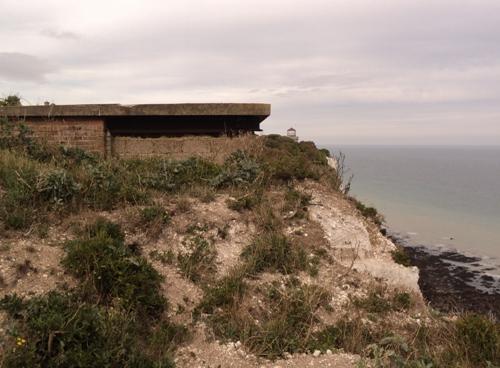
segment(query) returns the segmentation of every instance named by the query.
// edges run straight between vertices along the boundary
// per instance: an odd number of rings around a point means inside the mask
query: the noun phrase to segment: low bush
[[[395,262],[402,265],[406,267],[410,267],[411,265],[411,260],[408,254],[404,248],[400,246],[397,246],[396,249],[391,252],[391,256],[394,261]]]
[[[255,311],[251,316],[245,309],[244,302],[224,304],[226,306],[209,317],[209,323],[218,338],[232,340],[239,340],[252,352],[257,355],[272,359],[282,356],[286,352],[305,352],[311,337],[310,332],[317,321],[315,312],[327,301],[328,297],[324,290],[313,286],[302,285],[297,280],[291,279],[282,286],[278,282],[266,286],[267,292],[262,301],[266,311],[255,315]],[[254,321],[258,318],[258,322]]]
[[[307,266],[307,256],[303,248],[292,244],[285,236],[277,232],[268,232],[255,238],[253,243],[243,249],[241,256],[248,266],[248,271],[252,273],[260,273],[265,271],[270,272],[280,272],[284,274],[288,274],[300,271],[305,270]]]
[[[487,361],[493,365],[500,365],[500,323],[493,321],[487,317],[475,314],[465,314],[456,321],[456,334],[455,338],[459,345],[458,351],[461,353],[463,359],[468,362],[479,365],[485,365]]]
[[[307,215],[307,208],[312,198],[311,194],[302,193],[292,188],[287,188],[287,190],[284,197],[285,201],[284,210],[288,213],[286,217],[301,218],[305,218]]]
[[[269,135],[264,138],[264,150],[261,158],[264,164],[265,169],[270,179],[274,181],[287,182],[293,180],[302,180],[307,178],[317,180],[323,177],[326,179],[334,173],[328,166],[325,153],[318,150],[312,142],[304,142],[298,143],[288,138],[277,135]]]
[[[384,314],[393,311],[401,311],[408,310],[414,304],[411,295],[407,292],[396,291],[391,296],[386,289],[381,287],[376,287],[371,289],[366,297],[362,298],[355,298],[352,303],[357,307],[365,310],[369,313],[378,314]]]
[[[169,324],[160,325],[159,332],[149,333],[147,328],[136,320],[134,316],[118,311],[111,311],[100,306],[87,303],[79,299],[78,293],[61,293],[53,291],[45,295],[25,301],[13,296],[4,298],[0,303],[0,309],[7,311],[16,324],[7,343],[2,367],[151,367],[174,367],[170,355],[176,345],[181,342],[185,335],[185,329]]]
[[[58,205],[64,204],[69,201],[77,194],[80,189],[80,187],[75,181],[71,174],[69,174],[65,169],[57,169],[45,172],[44,172],[39,175],[37,179],[36,189],[42,200]]]
[[[227,202],[228,208],[238,212],[241,212],[252,209],[259,204],[261,198],[258,194],[254,193],[248,193],[244,195],[235,199],[228,199]]]
[[[251,157],[246,153],[240,150],[238,150],[230,155],[225,162],[219,175],[216,176],[211,182],[213,186],[220,187],[232,185],[233,186],[245,185],[253,183],[259,175],[261,171],[260,166],[255,159]]]
[[[166,210],[162,207],[157,205],[146,207],[140,210],[140,215],[141,223],[145,225],[160,224],[168,224],[171,220],[170,216]]]
[[[197,308],[197,312],[208,313],[213,313],[217,308],[226,307],[236,303],[241,299],[247,287],[247,285],[244,279],[246,270],[243,268],[238,268],[231,271],[229,275],[225,276],[206,289],[204,292],[204,297]]]
[[[150,316],[159,316],[166,307],[166,301],[160,292],[161,276],[144,258],[136,254],[131,248],[126,246],[123,241],[123,235],[115,224],[100,220],[88,230],[89,236],[69,242],[66,246],[66,254],[62,262],[66,270],[82,281],[84,290],[92,296],[95,295],[100,302],[107,305],[118,303],[122,308],[140,312]]]
[[[205,239],[200,235],[195,235],[188,237],[184,244],[187,251],[181,252],[177,255],[177,264],[182,274],[187,278],[194,282],[199,282],[205,279],[212,277],[216,269],[215,261],[216,259],[216,250],[212,243]]]
[[[380,224],[381,226],[383,221],[383,217],[379,214],[376,208],[372,207],[368,207],[358,200],[352,197],[351,196],[351,201],[353,201],[355,205],[357,210],[366,218],[371,220],[376,224],[380,226]]]

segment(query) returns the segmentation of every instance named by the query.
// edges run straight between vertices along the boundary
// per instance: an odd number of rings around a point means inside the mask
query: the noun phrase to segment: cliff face
[[[89,334],[103,336],[107,342],[93,347],[95,356],[107,357],[128,367],[141,351],[140,358],[155,365],[160,361],[180,367],[295,367],[312,366],[351,367],[381,359],[390,364],[394,357],[419,362],[419,347],[402,349],[425,326],[437,326],[423,301],[417,284],[418,270],[397,264],[391,258],[396,247],[382,235],[376,222],[363,216],[352,201],[339,191],[339,179],[324,154],[308,143],[299,144],[279,137],[254,138],[249,150],[234,153],[222,165],[196,161],[176,162],[85,162],[88,158],[42,161],[20,148],[5,149],[0,164],[0,186],[4,210],[9,205],[14,185],[21,179],[31,185],[22,172],[28,163],[41,172],[34,183],[41,183],[48,170],[61,169],[76,182],[71,198],[43,204],[42,197],[32,202],[37,215],[24,228],[14,229],[9,213],[3,211],[0,259],[0,297],[18,294],[25,304],[4,299],[0,316],[1,349],[7,352],[6,366],[28,359],[32,362],[49,359],[66,360],[81,341],[76,338],[69,340],[70,328],[79,328],[81,305],[89,313],[95,309],[101,324],[89,323]],[[29,313],[38,313],[40,302],[51,312],[50,290],[69,299],[58,313],[70,316],[50,326],[33,325]],[[130,327],[112,332],[95,326],[110,325],[110,318],[123,318]],[[49,186],[53,195],[63,198],[67,182],[52,180]],[[114,343],[127,341],[132,355],[116,355]],[[105,209],[99,206],[108,195],[116,195]],[[111,174],[120,172],[120,183],[109,183]],[[80,307],[71,310],[74,297]],[[39,184],[36,188],[43,193],[47,186]],[[8,180],[8,170],[18,171]],[[17,156],[11,154],[13,149],[19,149]],[[121,187],[126,182],[134,188]]]

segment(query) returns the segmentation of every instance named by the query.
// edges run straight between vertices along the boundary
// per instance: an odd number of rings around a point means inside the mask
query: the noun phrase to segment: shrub
[[[327,178],[335,173],[327,165],[326,155],[318,150],[316,148],[312,142],[304,142],[298,143],[288,138],[275,135],[269,135],[264,138],[264,150],[262,154],[262,161],[264,162],[266,171],[271,180],[285,182],[292,180],[302,180],[308,178],[318,180],[322,177]]]
[[[228,306],[240,300],[247,286],[244,280],[245,273],[245,269],[234,269],[229,275],[225,276],[216,282],[213,286],[206,288],[204,296],[197,309],[198,312],[209,313],[213,313],[216,308]]]
[[[56,204],[62,204],[72,199],[75,194],[79,191],[80,187],[76,183],[72,176],[64,169],[58,169],[50,171],[38,175],[36,188],[42,200]]]
[[[314,333],[308,345],[308,349],[312,351],[317,350],[324,352],[329,349],[339,348],[342,337],[342,331],[338,327],[334,325],[330,325]]]
[[[477,364],[485,364],[489,362],[495,365],[500,364],[500,324],[492,321],[484,316],[473,314],[467,314],[456,320],[456,340],[460,346],[459,350],[466,361]]]
[[[94,164],[84,165],[82,168],[82,189],[85,203],[93,208],[108,210],[113,208],[116,204],[121,202],[136,203],[144,202],[147,196],[141,186],[136,183],[135,178],[132,173],[128,171],[126,166],[120,161],[109,160],[105,161],[104,160]]]
[[[248,193],[242,196],[235,199],[228,199],[227,202],[228,208],[238,212],[242,212],[246,210],[250,210],[254,208],[260,201],[260,196],[255,193]]]
[[[406,267],[410,267],[411,265],[411,260],[408,254],[403,247],[399,246],[397,246],[397,248],[391,252],[392,259],[397,263],[402,265]]]
[[[413,301],[411,295],[407,292],[398,292],[393,296],[392,305],[393,309],[401,311],[402,310],[406,310],[410,309],[413,303]]]
[[[188,238],[184,244],[188,249],[184,252],[180,252],[177,256],[178,266],[182,274],[187,278],[194,282],[198,282],[202,280],[204,276],[212,276],[216,268],[215,262],[216,258],[216,251],[214,245],[199,235],[195,235]]]
[[[245,152],[238,150],[230,155],[224,164],[221,172],[212,181],[212,185],[219,187],[233,185],[249,184],[254,182],[257,178],[261,171],[260,166],[252,157],[248,156]]]
[[[365,310],[370,313],[386,313],[392,310],[392,306],[389,300],[386,299],[385,293],[383,289],[377,288],[369,291],[368,295],[364,298],[354,298],[354,305]]]
[[[117,303],[124,308],[145,313],[151,316],[159,316],[165,308],[166,302],[160,292],[160,286],[162,278],[154,268],[142,257],[135,254],[132,249],[123,244],[123,235],[114,224],[101,220],[89,229],[89,237],[72,241],[66,245],[66,255],[62,262],[67,271],[83,281],[83,287],[86,292],[96,293],[99,301],[105,304]]]
[[[141,221],[144,224],[156,224],[160,223],[162,224],[166,224],[170,222],[170,215],[165,210],[165,209],[158,205],[154,205],[149,207],[143,208],[140,213]]]
[[[351,200],[355,203],[356,208],[359,210],[362,215],[368,219],[370,219],[376,224],[380,226],[382,223],[383,218],[382,217],[374,207],[368,207],[366,206],[358,200],[352,197],[351,196]]]
[[[310,203],[312,196],[309,194],[302,193],[293,189],[294,188],[288,188],[285,194],[285,203],[284,210],[290,213],[292,213],[293,217],[298,218],[302,218],[306,217],[307,211],[307,207]]]
[[[241,255],[248,265],[249,272],[258,273],[266,271],[275,272],[280,272],[284,274],[289,274],[298,271],[305,270],[307,266],[307,256],[304,250],[300,247],[294,245],[282,234],[275,232],[268,232],[256,238],[251,245],[245,247]]]
[[[77,294],[70,293],[53,292],[25,301],[13,297],[5,298],[0,304],[0,309],[5,309],[16,322],[3,359],[3,367],[104,367],[173,367],[168,354],[180,340],[175,332],[182,330],[174,326],[160,327],[161,334],[156,333],[152,334],[158,341],[149,338],[148,331],[130,315],[115,311],[111,312],[102,307],[86,303],[80,300]],[[154,343],[165,343],[162,354],[153,354]],[[146,341],[147,350],[141,346],[140,341]]]
[[[251,317],[243,309],[244,301],[240,306],[230,303],[209,318],[209,322],[215,334],[221,338],[242,341],[254,354],[272,359],[282,356],[286,352],[304,352],[308,345],[312,328],[317,321],[315,315],[316,311],[325,303],[328,297],[324,290],[317,287],[304,285],[293,279],[286,282],[283,286],[278,283],[274,283],[266,286],[268,290],[262,301],[266,307],[266,312],[261,315]],[[258,318],[259,322],[254,321]]]
[[[158,159],[128,161],[126,165],[128,169],[135,174],[137,178],[140,178],[140,182],[148,188],[168,192],[180,191],[186,188],[190,188],[197,184],[207,185],[220,173],[221,169],[219,165],[199,158],[190,158],[183,161],[170,161]]]

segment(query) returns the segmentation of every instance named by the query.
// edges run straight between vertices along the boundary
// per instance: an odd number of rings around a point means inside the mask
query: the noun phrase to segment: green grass
[[[95,225],[88,229],[88,236],[68,243],[65,248],[66,254],[62,261],[66,271],[81,280],[83,289],[103,304],[110,305],[118,305],[123,308],[139,312],[149,316],[159,316],[166,307],[166,301],[160,291],[160,285],[163,279],[153,267],[142,256],[135,254],[133,249],[124,244],[124,238],[118,226],[100,219]]]
[[[248,272],[252,273],[271,272],[279,272],[285,274],[289,274],[306,269],[307,265],[307,255],[302,247],[292,244],[285,236],[278,232],[268,232],[259,236],[249,245],[245,247],[241,255],[242,259],[246,262],[247,266]]]
[[[9,331],[10,335],[5,342],[7,347],[2,360],[2,367],[124,367],[174,367],[171,355],[176,346],[187,339],[187,332],[184,327],[166,322],[159,323],[157,327],[151,329],[141,319],[120,310],[111,310],[99,305],[91,304],[81,300],[78,294],[52,291],[45,295],[26,300],[13,296],[4,298],[0,303],[0,309],[6,310],[15,323],[15,328]]]
[[[384,288],[375,288],[370,290],[367,296],[362,298],[355,298],[352,303],[357,307],[373,314],[385,314],[392,311],[404,311],[410,309],[413,304],[412,296],[406,292],[396,292],[391,296]]]
[[[244,301],[232,299],[227,303],[227,299],[223,298],[216,312],[209,316],[209,323],[216,336],[225,340],[240,341],[252,352],[256,355],[272,359],[282,356],[284,352],[301,352],[306,351],[311,329],[317,321],[315,315],[316,311],[328,300],[328,295],[320,288],[301,284],[296,280],[291,279],[283,287],[278,284],[270,284],[265,286],[267,292],[262,299],[268,311],[251,317],[244,309]],[[259,318],[259,323],[255,323],[255,318]]]
[[[391,252],[391,256],[394,261],[395,262],[402,265],[406,267],[410,267],[411,265],[411,260],[409,256],[404,248],[400,246],[399,245],[396,249]]]
[[[177,264],[183,276],[184,276],[194,282],[200,282],[212,278],[216,269],[215,261],[216,259],[216,251],[214,245],[209,241],[205,239],[200,235],[195,235],[188,237],[184,244],[187,249],[181,252],[177,255]]]
[[[484,316],[473,314],[467,314],[456,320],[456,333],[455,338],[458,343],[459,351],[462,355],[462,359],[478,365],[487,362],[497,365],[500,365],[500,324]]]
[[[227,307],[240,301],[244,293],[247,288],[247,284],[244,279],[246,271],[244,268],[238,268],[233,270],[226,276],[217,281],[211,286],[206,288],[204,292],[204,296],[197,309],[197,313],[201,312],[204,313],[213,313],[218,308]]]

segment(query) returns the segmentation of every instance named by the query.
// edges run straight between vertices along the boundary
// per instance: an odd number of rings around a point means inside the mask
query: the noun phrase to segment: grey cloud
[[[41,30],[40,34],[44,36],[56,39],[65,40],[76,40],[80,38],[80,36],[74,32],[58,30],[49,28],[48,28]]]
[[[0,79],[14,81],[25,81],[42,82],[45,78],[47,74],[55,69],[44,60],[32,55],[22,53],[4,52],[0,52]]]
[[[51,0],[51,7],[45,11],[42,6],[28,15],[17,10],[13,1],[11,10],[29,26],[39,13],[43,21],[34,23],[29,29],[39,37],[21,44],[9,43],[10,49],[29,55],[42,55],[60,66],[51,83],[29,91],[32,101],[40,95],[57,102],[110,102],[229,101],[260,101],[273,103],[273,116],[263,125],[268,132],[278,132],[292,124],[299,128],[302,137],[318,137],[332,141],[382,139],[389,128],[408,135],[407,141],[422,139],[413,127],[424,120],[432,123],[425,125],[425,135],[432,135],[433,130],[443,140],[442,127],[452,127],[453,123],[467,119],[474,123],[469,126],[459,125],[464,137],[475,132],[500,143],[500,128],[489,123],[500,114],[498,103],[500,95],[500,2],[496,0],[428,0],[410,1],[388,0],[313,0],[309,2],[276,0],[258,0],[238,2],[223,0],[204,2],[192,0],[161,2],[144,0],[142,7],[110,1],[104,7],[99,1],[89,0],[79,7],[86,11],[67,12],[67,3]],[[39,71],[20,73],[23,65],[11,57],[7,73],[0,64],[0,78],[44,76],[52,69],[38,59]],[[21,32],[10,22],[0,36],[15,39]],[[74,42],[51,42],[50,37]],[[70,29],[86,35],[78,39],[78,33],[62,31]]]

